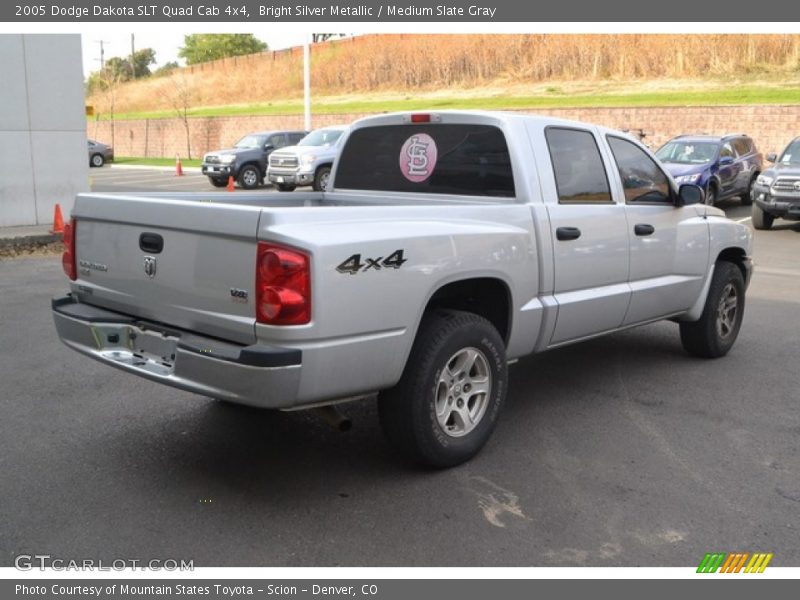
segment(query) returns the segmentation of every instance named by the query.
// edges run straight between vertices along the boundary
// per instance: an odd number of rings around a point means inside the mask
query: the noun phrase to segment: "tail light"
[[[257,251],[256,274],[256,316],[258,322],[273,325],[299,325],[309,323],[311,315],[310,261],[308,255],[293,249],[259,241]]]
[[[431,114],[412,114],[410,118],[411,123],[427,123],[431,122]]]
[[[76,256],[75,242],[76,236],[76,230],[77,222],[73,217],[69,222],[64,225],[63,237],[64,249],[62,256],[62,266],[65,273],[69,279],[73,281],[77,279]]]

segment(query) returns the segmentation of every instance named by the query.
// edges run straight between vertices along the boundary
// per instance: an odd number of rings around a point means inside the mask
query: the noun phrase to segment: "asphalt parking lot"
[[[800,566],[797,514],[800,509],[800,420],[796,372],[800,343],[800,225],[779,221],[772,232],[756,232],[756,266],[739,341],[727,357],[709,362],[683,354],[675,324],[659,323],[524,359],[511,368],[509,404],[492,439],[478,458],[447,472],[419,469],[399,461],[381,435],[374,403],[366,401],[346,407],[355,427],[342,435],[308,413],[272,413],[231,406],[154,384],[97,364],[59,344],[50,318],[50,298],[67,290],[58,257],[0,260],[0,439],[4,440],[0,461],[0,565],[11,566],[15,555],[40,553],[65,558],[187,558],[205,566],[696,566],[707,551],[773,551],[772,566]],[[96,189],[113,186],[114,169],[92,170]],[[750,211],[732,202],[724,206],[732,218],[745,219]],[[172,185],[202,184],[187,177]],[[128,190],[140,185],[127,178]]]

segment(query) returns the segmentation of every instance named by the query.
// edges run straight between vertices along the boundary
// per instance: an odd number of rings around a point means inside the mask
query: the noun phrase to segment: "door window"
[[[631,203],[672,203],[668,177],[664,173],[650,156],[630,141],[614,136],[607,136],[608,141],[615,159],[623,186],[626,202]]]
[[[272,145],[274,148],[278,148],[282,147],[286,145],[286,138],[285,134],[275,134],[270,137],[267,142],[268,145]]]

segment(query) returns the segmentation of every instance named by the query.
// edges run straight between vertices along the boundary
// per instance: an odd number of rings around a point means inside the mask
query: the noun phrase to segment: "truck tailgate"
[[[256,206],[198,201],[194,198],[86,194],[78,196],[72,215],[77,220],[76,239],[78,277],[73,286],[73,292],[83,302],[179,328],[242,343],[253,343],[255,339],[255,314],[252,296],[255,276],[256,238],[261,208]]]

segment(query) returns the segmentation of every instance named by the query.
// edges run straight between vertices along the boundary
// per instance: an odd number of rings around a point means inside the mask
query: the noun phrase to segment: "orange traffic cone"
[[[181,161],[178,154],[177,156],[176,154],[176,169],[175,176],[183,176],[183,171]]]
[[[53,228],[50,232],[54,234],[64,234],[64,221],[61,210],[60,205],[56,202],[54,210],[54,221]]]
[[[229,192],[233,192],[235,188],[235,185],[233,176],[229,176],[227,186],[227,191]]]

